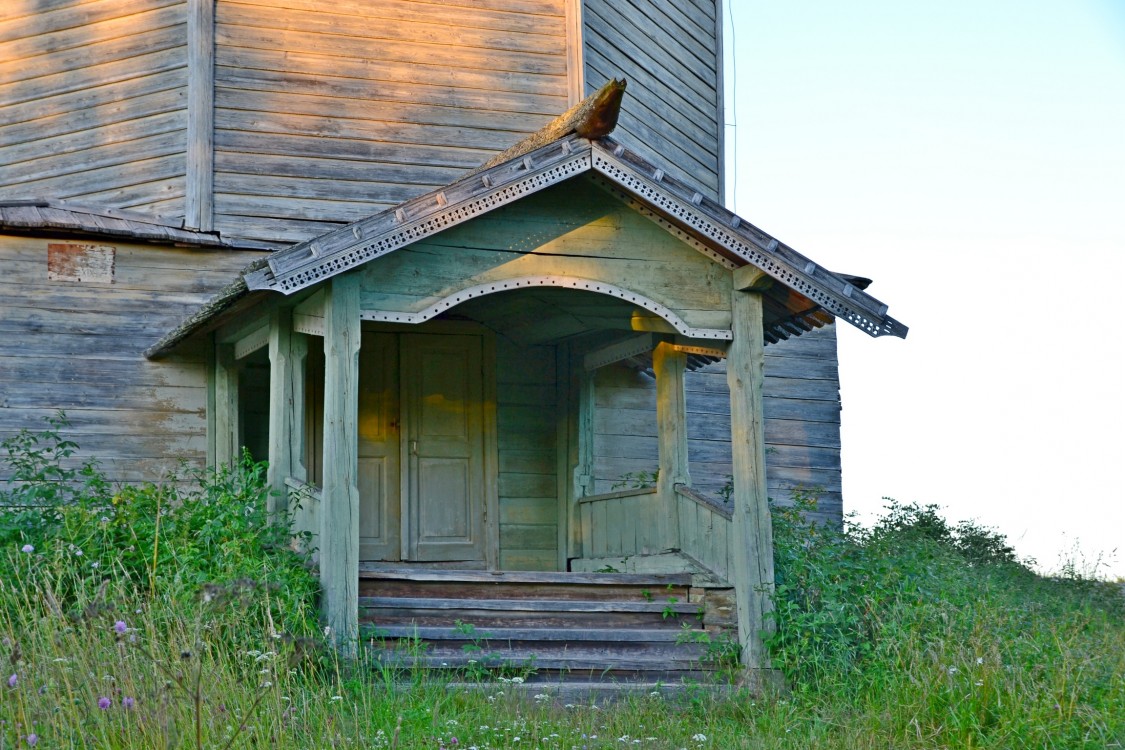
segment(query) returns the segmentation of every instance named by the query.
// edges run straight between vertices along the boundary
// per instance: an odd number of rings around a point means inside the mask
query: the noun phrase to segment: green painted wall
[[[555,347],[521,347],[500,336],[497,341],[497,415],[498,431],[500,535],[500,566],[506,570],[557,570],[557,528],[558,516],[556,472],[556,436]]]

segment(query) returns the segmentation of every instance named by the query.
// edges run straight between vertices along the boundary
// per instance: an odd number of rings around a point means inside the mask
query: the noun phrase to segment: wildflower
[[[37,733],[32,733],[26,736],[26,742],[28,746],[33,747],[37,745],[39,739]]]
[[[112,703],[109,697],[103,696],[99,698],[97,704],[100,710],[107,710],[111,707]]]
[[[983,681],[979,680],[975,682],[975,686],[983,686]]]
[[[702,743],[707,741],[706,735],[701,733],[697,733],[692,736],[692,740],[698,743]]]
[[[130,696],[126,696],[122,698],[122,707],[127,710],[133,708],[135,704],[135,699]]]
[[[335,695],[330,698],[330,700],[334,702],[343,700],[342,696],[336,695]]]
[[[959,670],[956,666],[949,666],[947,672],[948,670],[948,674],[952,675],[956,674]]]
[[[520,677],[515,677],[511,678],[511,683],[514,684],[523,684],[524,682],[524,678]]]
[[[35,550],[34,546],[30,544],[26,544],[21,548],[21,552],[29,554],[34,552]]]
[[[117,620],[114,625],[114,631],[119,634],[123,634],[127,632],[128,628],[126,622],[122,620]]]
[[[96,569],[100,567],[100,562],[98,561],[93,561],[90,566],[94,569]]]
[[[8,684],[9,688],[15,688],[18,683],[18,675],[14,673],[8,678]]]
[[[984,662],[984,658],[982,657],[977,657],[976,662],[978,665],[982,665]]]

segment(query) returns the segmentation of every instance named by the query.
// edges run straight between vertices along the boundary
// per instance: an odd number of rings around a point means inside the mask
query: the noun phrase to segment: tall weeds
[[[789,690],[778,695],[722,694],[693,689],[675,706],[647,692],[602,709],[501,680],[476,691],[454,690],[422,672],[404,675],[372,662],[341,663],[325,644],[316,622],[316,581],[304,558],[291,550],[287,534],[266,524],[263,467],[250,461],[220,472],[188,473],[157,485],[111,486],[92,464],[66,469],[75,446],[62,438],[63,421],[37,434],[23,433],[3,443],[18,478],[0,498],[0,748],[32,747],[138,748],[325,747],[422,748],[764,748],[1108,748],[1125,746],[1125,596],[1071,568],[1059,579],[1038,576],[1019,562],[1001,535],[974,524],[948,524],[933,507],[893,505],[873,530],[810,524],[811,498],[774,510],[777,569],[777,631],[769,643],[775,666],[785,673]]]

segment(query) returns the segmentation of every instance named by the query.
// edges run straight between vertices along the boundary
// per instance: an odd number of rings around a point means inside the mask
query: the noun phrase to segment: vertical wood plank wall
[[[497,413],[498,425],[500,536],[500,568],[507,570],[556,570],[558,565],[558,512],[557,490],[555,352],[553,346],[519,347],[503,337],[497,339]]]
[[[0,200],[47,197],[147,212],[177,220],[184,215],[187,60],[186,7],[184,0],[102,0],[94,4],[77,0],[55,0],[49,3],[2,3],[0,15]]]
[[[795,488],[820,488],[817,519],[839,521],[842,517],[840,446],[840,402],[834,326],[829,326],[765,348],[764,412],[765,416],[767,481],[770,497],[781,502],[787,501]],[[652,379],[619,366],[600,370],[597,388],[596,492],[608,492],[625,473],[652,472],[657,466],[655,384]],[[731,473],[730,418],[725,366],[720,363],[686,375],[690,470],[694,488],[714,496]]]
[[[407,0],[220,0],[216,9],[215,228],[226,234],[277,242],[301,241],[449,182],[541,126],[567,108],[566,19],[564,0],[488,0],[439,4]]]
[[[149,362],[141,352],[192,312],[255,256],[247,253],[119,243],[108,240],[66,237],[44,238],[0,236],[0,436],[7,437],[22,428],[40,430],[44,418],[63,408],[73,426],[64,433],[82,447],[70,464],[95,456],[113,481],[158,480],[182,458],[202,466],[207,454],[207,353],[201,346],[165,361]],[[113,283],[48,281],[47,244],[75,241],[115,247]]]
[[[651,161],[673,165],[712,199],[721,199],[722,125],[719,114],[721,91],[718,59],[720,44],[715,0],[583,0],[583,43],[585,51],[585,85],[589,94],[609,79],[623,76],[630,82],[614,137]]]

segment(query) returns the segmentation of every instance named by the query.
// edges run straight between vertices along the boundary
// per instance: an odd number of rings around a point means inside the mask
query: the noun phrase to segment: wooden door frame
[[[484,564],[488,570],[498,570],[500,553],[499,545],[498,448],[496,358],[496,333],[484,326],[470,321],[430,321],[419,325],[389,324],[364,322],[361,330],[382,333],[478,336],[481,341],[482,395],[481,418],[483,453],[483,524]],[[402,469],[402,459],[407,455],[406,430],[400,431],[400,502],[405,506],[408,502],[405,485],[408,473]],[[400,371],[399,396],[400,419],[405,407],[403,392],[404,385]],[[404,534],[406,521],[404,514],[400,521],[400,535]],[[404,556],[407,548],[405,537],[400,537]]]

